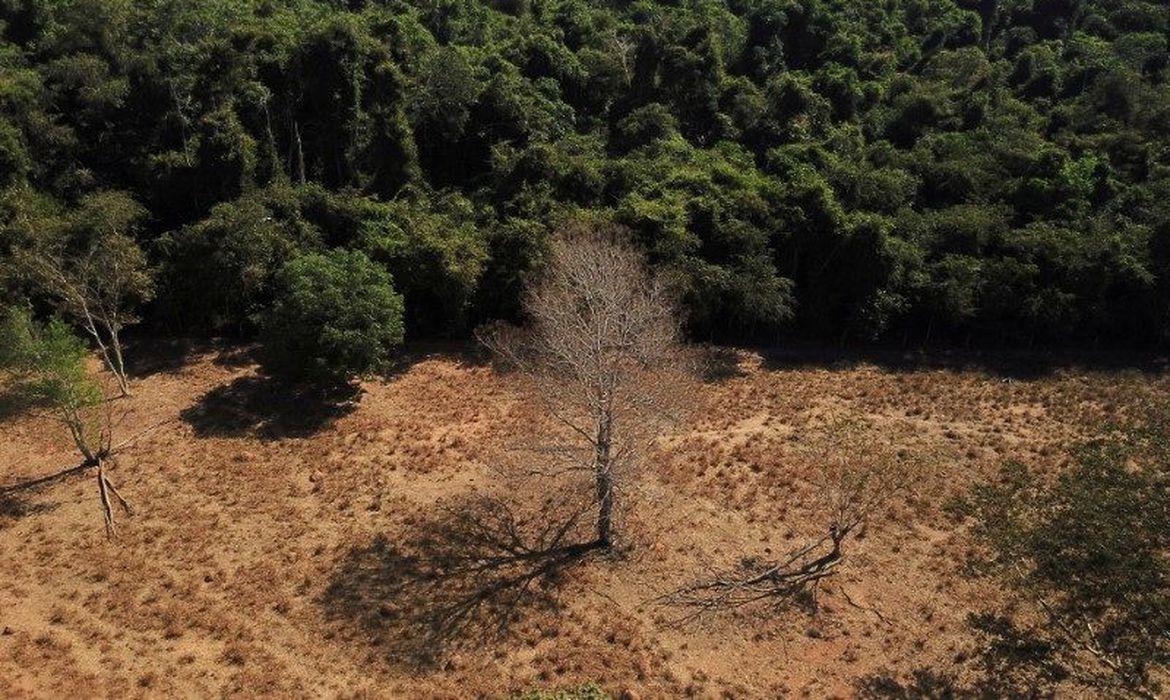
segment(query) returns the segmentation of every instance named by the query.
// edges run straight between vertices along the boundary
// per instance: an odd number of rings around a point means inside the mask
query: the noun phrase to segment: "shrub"
[[[358,251],[336,250],[323,254],[307,254],[291,260],[278,272],[276,300],[263,320],[264,364],[271,372],[293,378],[339,380],[379,371],[387,366],[392,352],[403,340],[403,298],[395,291],[390,274]]]
[[[598,685],[591,683],[575,688],[550,691],[548,690],[537,690],[529,691],[515,697],[515,700],[609,700],[612,696],[604,692]]]
[[[0,311],[0,369],[7,373],[6,390],[22,404],[47,406],[61,414],[78,438],[85,438],[87,431],[80,415],[86,408],[102,403],[101,387],[86,375],[85,362],[88,352],[84,342],[62,321],[55,318],[44,324],[37,322],[26,309],[13,308]]]

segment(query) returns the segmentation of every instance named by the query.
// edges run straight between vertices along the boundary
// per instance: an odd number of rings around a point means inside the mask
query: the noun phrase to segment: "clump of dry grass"
[[[1003,458],[1015,457],[1042,471],[1060,470],[1065,446],[1125,414],[1142,394],[1170,389],[1164,375],[1064,371],[1024,382],[975,371],[889,371],[870,366],[768,368],[746,353],[737,372],[702,385],[691,420],[657,445],[630,532],[644,533],[631,551],[590,562],[550,610],[529,610],[506,642],[466,646],[430,670],[402,670],[381,634],[328,619],[320,601],[348,552],[382,537],[393,543],[407,543],[439,502],[478,492],[495,479],[490,460],[533,414],[509,379],[459,356],[423,358],[386,383],[368,383],[356,408],[313,434],[266,442],[253,435],[197,436],[191,426],[177,419],[123,455],[136,477],[128,497],[145,506],[111,549],[95,531],[88,485],[67,483],[15,514],[0,514],[0,549],[6,556],[0,587],[0,636],[0,696],[64,696],[81,689],[97,695],[284,695],[499,696],[535,685],[570,686],[594,680],[613,693],[630,687],[646,698],[695,694],[850,696],[855,679],[886,668],[909,673],[911,664],[952,664],[969,643],[965,611],[1003,593],[961,576],[956,564],[970,543],[938,513],[948,496],[996,473]],[[926,454],[932,464],[846,541],[846,560],[820,592],[816,613],[717,618],[695,629],[675,630],[670,615],[645,601],[694,579],[695,572],[732,566],[747,553],[768,561],[825,534],[832,505],[823,499],[834,461],[845,456],[886,454],[896,465]],[[250,373],[250,367],[218,365],[206,354],[173,372],[143,378],[126,404],[128,433],[176,416],[213,390]],[[34,419],[14,418],[4,422],[0,466],[27,474],[59,465],[70,448]],[[850,415],[858,430],[849,440],[829,440],[831,424]],[[537,502],[541,492],[519,488],[506,495],[517,503]],[[238,644],[242,666],[223,656],[228,644]]]

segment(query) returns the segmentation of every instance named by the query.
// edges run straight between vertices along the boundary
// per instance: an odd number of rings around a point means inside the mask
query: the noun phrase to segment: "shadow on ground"
[[[308,436],[327,427],[333,422],[356,408],[361,392],[356,384],[327,385],[294,383],[267,376],[249,375],[211,390],[201,397],[197,403],[183,410],[179,416],[193,428],[197,437],[232,437],[253,436],[265,439]]]
[[[860,364],[870,364],[892,371],[918,371],[931,370],[978,371],[1009,380],[1026,380],[1042,378],[1062,369],[1075,369],[1087,371],[1109,371],[1132,370],[1150,374],[1162,373],[1170,369],[1170,359],[1163,355],[1139,351],[1067,349],[1059,351],[1025,350],[978,350],[946,349],[910,350],[879,346],[852,348],[835,348],[813,344],[795,344],[789,347],[758,350],[764,359],[764,368],[773,370],[805,368],[847,369]]]
[[[463,499],[442,509],[437,519],[405,524],[410,535],[403,541],[393,541],[381,535],[368,545],[352,549],[342,558],[320,602],[328,618],[376,645],[390,663],[423,666],[434,664],[448,650],[470,644],[506,639],[514,624],[529,614],[558,610],[558,591],[567,580],[566,572],[584,559],[595,548],[590,544],[575,544],[577,517],[568,517],[559,525],[546,516],[520,520],[497,500],[478,498]]]
[[[171,374],[179,371],[188,364],[193,356],[216,347],[215,341],[180,338],[145,336],[135,336],[127,341],[124,353],[127,374],[133,378],[140,379],[159,374]]]
[[[960,655],[945,669],[918,667],[905,677],[890,673],[878,673],[861,678],[856,685],[857,696],[866,700],[990,700],[998,698],[1056,698],[1056,685],[1069,676],[1069,672],[1060,661],[1054,647],[1034,631],[1020,628],[1007,618],[996,614],[970,614],[967,625],[977,633],[980,644],[974,653]]]
[[[180,413],[181,418],[193,427],[197,437],[236,437],[251,436],[263,439],[277,439],[289,437],[306,437],[326,428],[337,419],[355,410],[362,391],[357,383],[321,383],[295,382],[261,372],[242,377],[208,392],[195,404]],[[385,382],[409,370],[415,363],[435,357],[453,358],[465,365],[475,365],[484,362],[482,354],[477,348],[457,343],[418,343],[406,350],[378,378]],[[261,349],[258,345],[233,345],[216,343],[213,363],[220,367],[243,368],[258,364]],[[182,352],[173,349],[183,347],[182,341],[159,342],[164,350],[160,359],[145,363],[155,371],[165,371],[173,364],[177,369],[194,353],[207,350],[207,346],[189,346]]]
[[[698,357],[700,364],[700,371],[703,381],[716,383],[747,376],[740,364],[740,358],[739,351],[734,348],[711,345],[699,346]]]
[[[55,506],[31,502],[27,497],[16,494],[0,494],[0,528],[3,528],[6,520],[16,520],[43,511],[50,510]]]
[[[31,399],[28,395],[14,386],[0,386],[0,421],[17,416],[38,405],[36,401]]]

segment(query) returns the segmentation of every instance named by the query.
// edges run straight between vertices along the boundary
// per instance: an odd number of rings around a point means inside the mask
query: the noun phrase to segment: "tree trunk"
[[[104,465],[100,457],[97,461],[97,477],[99,489],[100,502],[102,507],[107,537],[111,539],[116,536],[116,532],[111,501],[109,491],[107,487],[108,483],[105,477]]]
[[[294,120],[294,133],[296,149],[297,165],[297,171],[299,184],[304,185],[306,181],[305,162],[304,157],[303,146],[299,127],[299,123]]]
[[[610,454],[610,420],[607,416],[598,427],[598,435],[595,466],[596,474],[596,497],[598,502],[597,537],[597,545],[607,549],[612,543],[612,515],[614,495],[614,484]]]
[[[84,327],[91,336],[98,347],[101,356],[105,365],[116,377],[122,396],[128,396],[128,387],[123,374],[111,356],[109,348],[97,326],[95,318],[88,305],[83,300],[81,307],[83,314]]]
[[[60,419],[66,426],[75,445],[87,463],[95,463],[98,455],[90,446],[85,434],[85,428],[83,419],[77,409],[70,407],[63,407],[59,413]]]
[[[597,478],[597,495],[599,502],[599,507],[597,525],[597,542],[600,547],[607,548],[612,544],[612,519],[613,497],[613,483],[612,474],[607,467],[603,469],[599,467]]]
[[[110,344],[113,352],[114,366],[112,368],[116,377],[122,398],[131,396],[128,378],[125,369],[119,334],[118,335],[117,325],[111,323],[107,323],[107,327],[110,335],[111,342]]]

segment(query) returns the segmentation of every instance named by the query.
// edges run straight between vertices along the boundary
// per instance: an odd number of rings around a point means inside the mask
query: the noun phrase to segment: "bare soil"
[[[964,525],[944,512],[946,502],[1015,459],[1055,473],[1067,463],[1069,447],[1130,412],[1143,396],[1170,388],[1161,370],[1069,367],[1024,373],[947,362],[906,365],[861,361],[836,362],[725,351],[723,369],[703,385],[692,420],[660,441],[648,474],[628,500],[621,547],[613,553],[511,561],[506,568],[458,569],[483,542],[469,523],[477,494],[490,493],[521,507],[539,501],[540,489],[501,488],[491,458],[531,411],[508,378],[461,351],[420,352],[395,375],[348,392],[289,387],[258,374],[245,348],[212,345],[183,352],[162,346],[139,352],[141,362],[118,435],[136,438],[111,474],[138,512],[121,520],[118,540],[105,541],[93,477],[81,477],[0,501],[0,698],[177,696],[504,697],[525,689],[572,687],[589,681],[630,697],[854,697],[873,676],[905,677],[927,667],[963,678],[976,673],[975,638],[966,617],[1006,601],[999,584],[970,575],[964,564],[972,545]],[[863,426],[842,448],[861,454],[886,449],[928,465],[883,517],[850,544],[840,572],[818,589],[815,604],[745,610],[678,624],[679,611],[657,604],[654,597],[748,556],[780,555],[823,533],[827,520],[816,499],[821,466],[806,446],[844,415]],[[47,418],[16,414],[0,419],[0,487],[77,463],[63,430]]]

